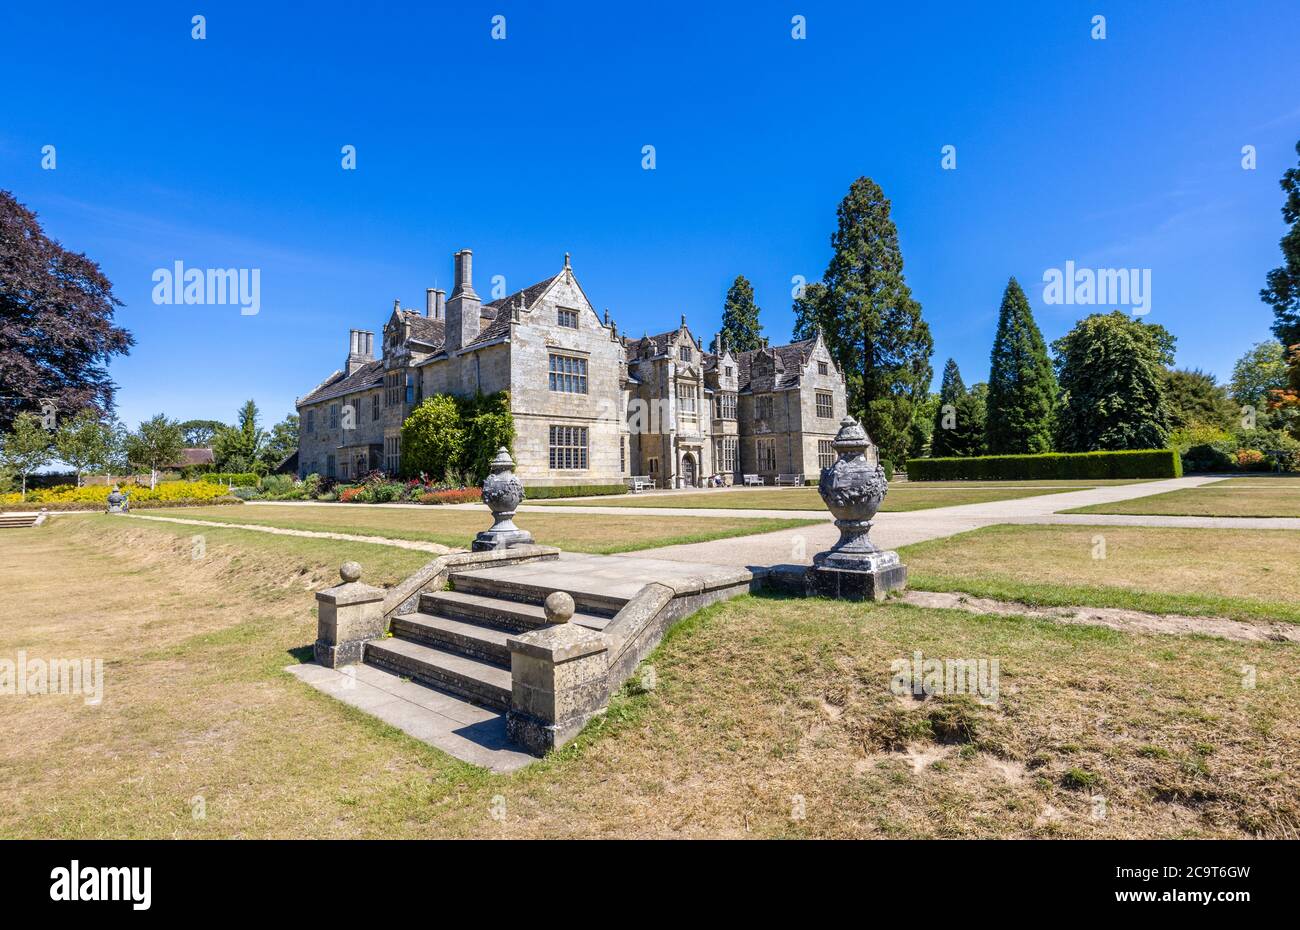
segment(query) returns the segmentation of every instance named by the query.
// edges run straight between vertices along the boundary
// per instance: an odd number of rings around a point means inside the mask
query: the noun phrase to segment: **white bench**
[[[760,486],[764,484],[763,478],[759,475],[755,474],[743,474],[743,484],[746,486]]]
[[[778,474],[775,481],[776,486],[802,486],[804,482],[804,478],[802,474]]]
[[[648,476],[633,476],[628,479],[631,493],[638,493],[639,491],[652,489],[656,488],[654,479]]]

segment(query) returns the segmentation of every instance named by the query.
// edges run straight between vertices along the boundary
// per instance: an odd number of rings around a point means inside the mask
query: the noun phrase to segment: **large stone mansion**
[[[720,343],[716,353],[705,352],[682,316],[680,327],[655,336],[621,337],[608,315],[598,316],[575,276],[567,256],[559,274],[485,305],[473,288],[471,251],[456,252],[453,291],[428,289],[424,312],[395,305],[383,329],[382,358],[375,358],[373,331],[351,330],[347,363],[297,402],[300,421],[299,472],[350,480],[378,468],[395,475],[401,471],[401,423],[425,397],[440,393],[463,396],[508,391],[517,436],[513,450],[520,478],[534,485],[622,483],[634,476],[648,476],[660,487],[701,486],[716,477],[739,484],[743,474],[758,474],[770,485],[779,474],[814,478],[835,457],[830,445],[847,407],[844,381],[819,336],[788,345],[734,353]]]

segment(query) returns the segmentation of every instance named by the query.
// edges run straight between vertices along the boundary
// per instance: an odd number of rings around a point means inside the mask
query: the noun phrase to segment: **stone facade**
[[[382,333],[382,358],[375,358],[372,331],[352,330],[346,364],[297,402],[300,422],[299,473],[353,480],[374,469],[401,472],[400,427],[414,406],[430,395],[508,392],[517,435],[513,450],[517,473],[526,485],[618,484],[633,476],[651,476],[659,487],[702,486],[712,480],[738,484],[743,474],[758,474],[771,484],[779,474],[815,479],[834,456],[829,445],[846,410],[844,381],[819,336],[789,345],[733,354],[723,345],[708,353],[683,319],[677,330],[633,340],[620,336],[608,313],[598,315],[573,273],[567,254],[559,274],[485,305],[473,288],[471,251],[457,252],[452,294],[429,288],[424,312],[395,305]]]

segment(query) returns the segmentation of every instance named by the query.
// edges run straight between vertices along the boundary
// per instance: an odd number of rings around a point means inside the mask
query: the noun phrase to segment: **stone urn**
[[[487,551],[522,544],[533,544],[533,538],[529,532],[520,529],[512,522],[518,507],[525,497],[524,487],[514,472],[514,464],[506,447],[501,447],[489,466],[489,473],[482,485],[483,500],[492,512],[494,521],[493,526],[477,535],[472,545],[472,551]]]
[[[841,537],[832,548],[815,556],[808,577],[810,587],[817,593],[840,598],[861,599],[878,599],[888,592],[905,584],[906,572],[896,552],[880,549],[869,540],[868,533],[888,490],[888,482],[882,466],[868,462],[867,452],[871,444],[864,427],[846,415],[832,444],[838,458],[821,472],[818,491],[833,516]]]
[[[115,485],[107,497],[108,513],[113,514],[127,512],[129,505],[129,499],[128,495],[122,492],[119,486]]]

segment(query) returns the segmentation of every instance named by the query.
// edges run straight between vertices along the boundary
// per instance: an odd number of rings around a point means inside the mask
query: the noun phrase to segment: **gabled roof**
[[[519,304],[521,296],[526,307],[532,307],[545,293],[560,274],[556,274],[519,291],[513,293],[483,306],[484,311],[491,310],[491,317],[495,318],[500,316],[498,310],[515,306]],[[489,315],[485,311],[484,315]]]
[[[299,400],[299,405],[314,403],[373,387],[383,386],[383,363],[381,359],[365,363],[350,376],[338,372],[310,394]]]
[[[816,345],[816,339],[812,338],[781,346],[745,351],[736,355],[738,370],[738,386],[740,391],[764,392],[794,388],[800,384],[800,376]],[[762,352],[773,358],[773,369],[770,375],[765,372],[756,377],[754,373],[754,362]],[[766,366],[760,363],[758,367],[763,370]]]
[[[403,313],[410,326],[411,337],[429,345],[441,348],[445,341],[445,324],[443,320],[432,319],[414,310],[404,310]]]

